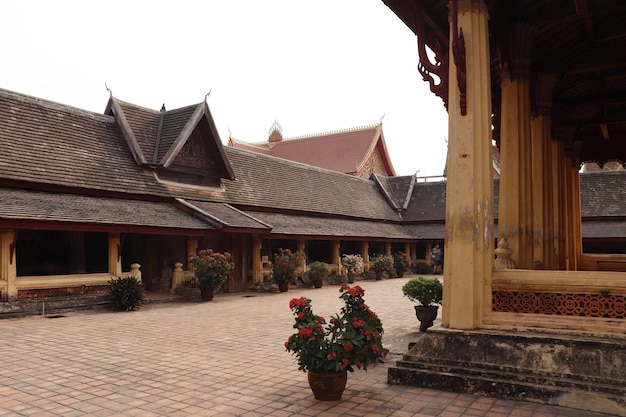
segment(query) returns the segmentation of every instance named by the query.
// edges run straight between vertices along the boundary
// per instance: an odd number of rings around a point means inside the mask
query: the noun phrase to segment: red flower
[[[345,352],[349,352],[353,350],[354,346],[353,344],[349,343],[350,344],[343,345],[343,348]]]
[[[312,336],[313,332],[311,328],[307,327],[299,331],[298,336],[301,339],[308,338]]]

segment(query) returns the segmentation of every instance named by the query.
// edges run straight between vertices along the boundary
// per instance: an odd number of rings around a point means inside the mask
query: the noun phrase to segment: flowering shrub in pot
[[[201,292],[214,292],[220,288],[229,276],[230,272],[234,267],[231,254],[228,252],[221,253],[215,252],[211,249],[204,249],[195,254],[190,254],[190,261],[193,266],[195,275]]]
[[[380,362],[384,359],[389,351],[382,346],[383,325],[375,313],[363,302],[364,290],[358,286],[351,287],[343,285],[340,290],[340,298],[345,302],[339,313],[330,318],[328,322],[324,318],[313,313],[311,306],[311,300],[305,297],[295,298],[290,301],[290,308],[295,316],[295,323],[292,327],[297,330],[288,339],[285,343],[285,348],[295,356],[300,370],[309,371],[309,380],[311,384],[311,374],[331,374],[353,372],[355,368],[367,370],[368,365]],[[316,398],[321,399],[315,389],[312,385]]]
[[[409,270],[410,266],[410,257],[405,253],[400,251],[393,254],[394,268],[396,272],[398,277],[402,277],[404,273]]]
[[[285,249],[279,248],[277,253],[274,253],[273,258],[273,262],[271,266],[273,278],[280,288],[281,284],[287,285],[287,290],[289,283],[295,280],[296,274],[298,269],[302,264],[304,260],[304,255],[299,252],[293,252],[289,249]],[[284,286],[281,291],[285,288]]]

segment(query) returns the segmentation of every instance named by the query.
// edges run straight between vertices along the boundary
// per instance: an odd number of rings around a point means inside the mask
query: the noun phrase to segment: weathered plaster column
[[[6,294],[3,290],[2,297],[2,301],[11,300],[17,298],[16,279],[17,275],[16,262],[16,254],[17,248],[15,247],[16,239],[16,230],[1,230],[0,235],[0,280],[6,281]]]
[[[364,271],[369,269],[369,260],[370,262],[369,255],[369,242],[363,242],[361,248],[361,256],[363,259],[364,266],[363,264]]]
[[[565,239],[565,230],[564,226],[565,222],[565,206],[566,202],[564,192],[565,187],[564,182],[564,159],[565,159],[563,142],[559,140],[552,140],[551,145],[552,150],[550,155],[552,160],[551,173],[553,187],[552,190],[552,200],[554,205],[552,230],[553,238],[553,247],[555,264],[554,266],[556,270],[566,270]]]
[[[581,221],[580,212],[580,200],[579,177],[578,168],[572,164],[572,158],[567,158],[568,163],[566,167],[565,177],[566,181],[566,238],[567,261],[566,266],[567,270],[577,270],[579,257],[582,255]]]
[[[412,266],[415,259],[412,255],[411,252],[411,244],[409,243],[405,243],[404,248],[404,253],[408,255],[410,260],[410,263],[409,268]]]
[[[458,26],[465,40],[467,100],[466,115],[462,114],[460,103],[461,96],[457,75],[457,67],[452,59],[454,52],[450,49],[449,94],[448,106],[449,118],[448,169],[445,233],[444,282],[444,294],[442,320],[444,326],[459,329],[479,328],[484,312],[491,309],[491,277],[494,261],[493,204],[491,129],[491,91],[488,26],[488,12],[483,0],[459,1]],[[454,36],[454,24],[451,24],[451,40]]]
[[[189,271],[194,272],[193,267],[189,261],[189,256],[192,254],[196,254],[198,250],[199,243],[197,238],[188,238],[187,241],[187,267]]]
[[[531,49],[534,30],[530,25],[515,22],[510,29],[510,56],[507,62],[508,71],[503,71],[501,86],[502,91],[501,102],[501,135],[500,139],[501,169],[499,198],[498,237],[506,239],[512,252],[511,257],[521,269],[533,269],[532,213],[533,209],[530,119],[530,79]]]
[[[119,234],[109,233],[108,238],[108,273],[114,277],[120,277],[122,273],[121,256],[121,238]]]
[[[385,255],[387,256],[391,256],[392,254],[392,246],[390,242],[385,242]]]
[[[534,81],[534,115],[531,119],[532,165],[531,173],[532,177],[533,208],[532,212],[534,269],[555,269],[555,259],[554,259],[552,226],[554,206],[552,198],[551,157],[551,124],[552,92],[557,79],[555,75],[542,73]]]
[[[253,276],[253,282],[254,284],[263,282],[263,276],[262,253],[262,238],[258,235],[254,235],[252,242],[252,260],[253,268],[252,272]]]
[[[341,260],[340,245],[340,241],[335,240],[337,241],[333,241],[332,248],[332,262],[334,266],[336,266],[337,275],[341,275]]]
[[[308,254],[306,252],[306,242],[303,240],[298,240],[297,243],[297,252],[299,252],[305,255],[303,260],[302,269],[304,271],[306,271]]]

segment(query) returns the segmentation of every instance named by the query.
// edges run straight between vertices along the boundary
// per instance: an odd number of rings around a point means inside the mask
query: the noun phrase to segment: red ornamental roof
[[[377,150],[380,155],[387,175],[392,176],[396,175],[388,154],[382,130],[382,123],[365,127],[285,139],[277,142],[268,142],[251,144],[232,139],[229,142],[229,146],[269,155],[322,168],[353,175],[359,175],[360,171],[364,169]]]

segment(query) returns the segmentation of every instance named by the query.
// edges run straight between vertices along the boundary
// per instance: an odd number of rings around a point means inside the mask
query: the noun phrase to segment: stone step
[[[504,369],[500,367],[491,367],[486,364],[475,364],[469,365],[449,361],[433,362],[427,358],[423,360],[406,359],[397,361],[396,366],[406,370],[415,370],[437,375],[441,374],[461,376],[468,379],[475,378],[480,378],[490,381],[507,381],[507,383],[535,386],[546,388],[553,387],[560,392],[562,388],[573,389],[589,392],[601,392],[616,396],[616,398],[626,398],[626,390],[621,381],[609,378],[588,377],[581,379],[575,376],[566,374],[555,374],[547,375],[531,370],[515,369],[511,367]]]

